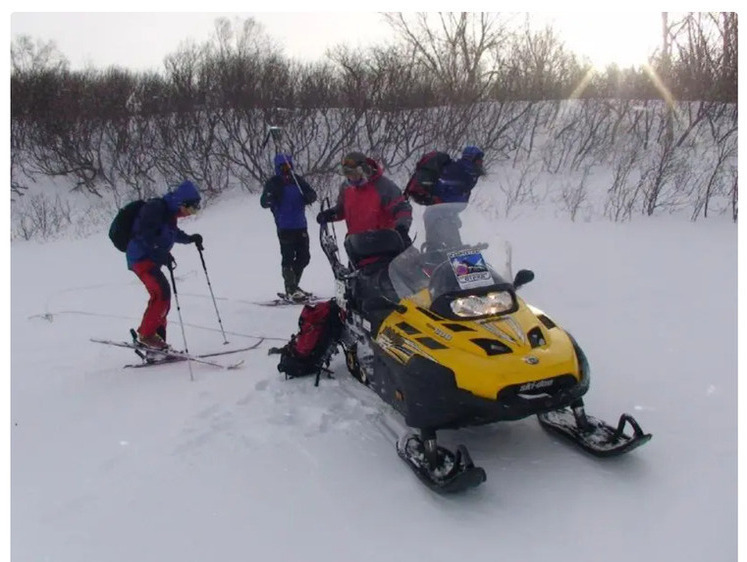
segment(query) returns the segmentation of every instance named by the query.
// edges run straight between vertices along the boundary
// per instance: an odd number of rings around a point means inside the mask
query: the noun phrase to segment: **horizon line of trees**
[[[392,173],[406,175],[422,152],[436,148],[454,153],[467,143],[482,146],[489,165],[520,167],[538,159],[543,172],[580,171],[600,163],[616,161],[624,171],[613,189],[625,194],[625,182],[637,182],[636,197],[621,196],[627,211],[612,213],[615,220],[629,218],[635,208],[647,215],[683,199],[683,191],[670,189],[687,158],[694,156],[694,138],[708,138],[706,152],[715,154],[713,173],[705,187],[689,185],[687,192],[696,194],[693,216],[707,216],[712,198],[729,195],[736,220],[737,60],[736,13],[691,13],[674,22],[662,13],[663,47],[643,69],[609,67],[604,73],[594,73],[569,53],[551,28],[534,31],[527,25],[518,31],[494,15],[479,13],[417,14],[409,19],[397,13],[385,14],[400,40],[389,46],[354,50],[341,46],[329,51],[328,61],[303,65],[284,56],[253,18],[238,22],[217,19],[215,36],[202,45],[186,46],[166,59],[164,73],[135,73],[116,68],[71,72],[52,45],[37,46],[22,37],[11,47],[11,198],[22,196],[36,176],[64,177],[78,191],[98,195],[113,194],[115,200],[148,196],[186,176],[198,181],[210,199],[235,183],[256,192],[268,173],[268,150],[290,149],[303,172],[321,185],[332,184],[341,153],[355,147],[376,156]],[[284,126],[283,146],[264,146],[268,125]],[[561,100],[578,99],[581,105],[569,109]],[[638,178],[629,178],[637,166],[645,167]],[[514,198],[521,187],[506,187]],[[642,151],[656,156],[645,163]]]
[[[501,13],[461,13],[419,14],[383,13],[396,38],[387,46],[353,50],[343,44],[328,51],[327,60],[304,64],[286,56],[256,20],[216,19],[214,36],[202,44],[188,44],[165,58],[163,71],[135,72],[117,67],[69,71],[67,61],[52,43],[36,43],[28,36],[17,37],[11,44],[11,116],[46,118],[49,111],[60,110],[69,118],[116,118],[134,110],[150,114],[198,108],[345,107],[365,105],[385,110],[494,101],[539,101],[575,98],[672,99],[680,101],[706,101],[737,103],[738,51],[737,14],[732,12],[710,13],[688,13],[673,21],[668,13],[661,13],[662,45],[651,54],[647,66],[621,68],[611,64],[601,72],[566,48],[559,34],[551,27],[531,29],[528,19],[519,27]]]

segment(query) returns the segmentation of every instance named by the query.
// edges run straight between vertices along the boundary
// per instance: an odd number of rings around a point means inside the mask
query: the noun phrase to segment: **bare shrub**
[[[72,211],[69,201],[61,199],[59,195],[52,197],[44,193],[38,193],[25,198],[11,207],[13,230],[10,237],[28,240],[33,238],[45,240],[55,237],[72,224]]]
[[[691,219],[696,220],[702,210],[704,219],[708,217],[709,207],[714,197],[725,196],[735,201],[736,192],[732,193],[731,184],[736,182],[737,155],[738,151],[737,142],[737,130],[735,122],[726,121],[727,126],[724,131],[724,120],[718,119],[711,122],[711,130],[714,134],[715,148],[714,157],[709,167],[709,172],[706,179],[699,183],[699,187],[694,195],[694,204]]]
[[[536,172],[537,165],[528,163],[520,169],[518,174],[512,174],[512,176],[519,176],[510,178],[500,177],[497,182],[498,190],[503,194],[502,203],[503,213],[504,217],[508,218],[516,206],[530,205],[534,206],[538,203],[538,199],[535,189],[539,181],[539,177]]]
[[[567,213],[571,220],[575,222],[579,212],[583,210],[589,210],[587,181],[591,170],[589,166],[583,170],[580,181],[576,182],[569,178],[561,181],[561,191],[558,199],[561,209]]]
[[[620,157],[614,161],[612,183],[607,192],[607,198],[604,205],[604,215],[615,222],[626,221],[630,220],[634,210],[639,203],[640,189],[640,183],[630,183],[631,176],[635,174],[636,166],[639,161],[639,152],[634,149],[621,153]]]

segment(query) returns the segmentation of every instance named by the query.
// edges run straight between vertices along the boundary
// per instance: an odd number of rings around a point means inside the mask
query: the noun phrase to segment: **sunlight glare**
[[[635,13],[569,13],[557,14],[552,18],[562,33],[562,37],[568,49],[582,58],[588,58],[597,70],[602,70],[612,63],[622,68],[644,65],[658,46],[660,39],[661,15],[657,12]]]

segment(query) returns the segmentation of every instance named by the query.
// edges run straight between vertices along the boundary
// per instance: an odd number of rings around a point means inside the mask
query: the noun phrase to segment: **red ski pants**
[[[148,336],[158,333],[165,341],[166,335],[167,316],[170,309],[171,290],[167,279],[159,267],[150,259],[133,264],[132,269],[145,286],[150,297],[138,331],[142,336]]]

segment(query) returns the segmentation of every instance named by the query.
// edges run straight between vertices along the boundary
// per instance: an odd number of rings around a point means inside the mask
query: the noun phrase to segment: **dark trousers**
[[[300,229],[278,229],[278,235],[282,258],[281,263],[282,273],[285,285],[286,293],[292,293],[297,289],[303,272],[310,260],[309,243],[308,233],[306,228]]]

